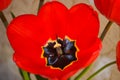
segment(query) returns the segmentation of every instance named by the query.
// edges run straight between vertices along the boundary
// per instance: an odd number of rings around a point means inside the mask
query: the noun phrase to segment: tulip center
[[[75,45],[75,41],[72,41],[67,38],[63,39],[63,40],[58,38],[54,41],[51,41],[47,43],[47,45],[43,47],[44,52],[43,55],[47,60],[47,66],[51,66],[55,68],[58,68],[63,69],[67,66],[72,62],[77,60],[76,55],[77,49]]]

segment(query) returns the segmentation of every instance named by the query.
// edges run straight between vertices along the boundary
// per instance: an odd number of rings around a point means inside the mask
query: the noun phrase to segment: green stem
[[[19,72],[22,78],[23,79],[24,79],[24,75],[22,71],[23,70],[19,68]],[[30,75],[31,74],[27,72],[28,75],[30,80],[31,80]]]
[[[23,79],[24,79],[24,77],[22,73],[22,71],[19,67],[19,72]]]
[[[39,80],[49,80],[38,75],[35,75],[36,79]]]
[[[74,79],[76,80],[80,80],[81,77],[86,73],[87,73],[87,72],[91,67],[93,65],[91,65],[87,67]]]
[[[8,22],[3,12],[0,11],[0,17],[5,27],[6,28],[7,28]]]
[[[106,26],[100,37],[101,40],[103,41],[104,38],[111,26],[113,22],[109,21]]]
[[[15,16],[13,12],[10,12],[11,15],[14,20]]]
[[[24,80],[30,80],[30,78],[28,74],[29,73],[23,70],[22,71],[22,75],[23,73]]]
[[[111,62],[107,64],[98,70],[90,76],[87,80],[90,80],[95,77],[95,76],[106,68],[116,63],[116,61],[112,61],[114,62]]]
[[[39,1],[38,12],[39,10],[42,6],[44,2],[44,0],[41,0]]]

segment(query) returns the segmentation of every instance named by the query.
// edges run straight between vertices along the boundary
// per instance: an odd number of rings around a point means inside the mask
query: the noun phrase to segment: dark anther
[[[62,69],[64,69],[64,67],[68,65],[73,61],[77,60],[76,56],[75,55],[75,54],[77,50],[75,46],[75,42],[74,41],[70,41],[70,40],[65,38],[64,40],[58,39],[57,38],[56,42],[49,42],[47,46],[43,47],[44,51],[44,52],[43,56],[47,58],[47,65],[50,66],[54,67],[58,67]],[[61,45],[60,46],[56,46],[55,48],[56,43],[57,44]]]

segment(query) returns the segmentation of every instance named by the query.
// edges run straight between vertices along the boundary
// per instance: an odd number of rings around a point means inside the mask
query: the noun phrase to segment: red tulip
[[[109,19],[112,21],[114,21],[118,24],[120,24],[120,0],[94,0],[95,4],[99,11]]]
[[[11,2],[11,0],[0,0],[0,11],[1,11],[6,8],[8,7],[8,6]]]
[[[101,42],[99,38],[98,39],[99,26],[99,22],[97,13],[89,6],[85,4],[79,4],[74,6],[70,9],[69,10],[62,4],[58,2],[54,1],[50,2],[49,2],[42,6],[36,17],[36,15],[28,14],[20,16],[14,19],[10,24],[7,29],[7,32],[8,38],[15,52],[14,51],[14,56],[13,58],[17,65],[21,68],[27,71],[44,76],[53,80],[65,80],[77,72],[79,69],[84,68],[91,64],[97,57],[101,48]]]
[[[117,55],[116,54],[117,58],[116,57],[117,60],[117,65],[120,72],[120,40],[117,45],[117,47],[116,51]]]

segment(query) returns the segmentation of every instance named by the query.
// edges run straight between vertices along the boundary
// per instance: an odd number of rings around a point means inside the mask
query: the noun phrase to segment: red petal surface
[[[117,52],[116,57],[117,61],[117,65],[120,72],[120,40],[117,45],[116,54]]]
[[[69,10],[62,4],[58,2],[54,1],[52,2],[46,3],[41,9],[38,14],[38,16],[32,15],[26,15],[20,16],[14,19],[8,27],[7,32],[8,38],[12,46],[15,51],[14,57],[14,61],[15,61],[17,65],[23,69],[33,73],[43,75],[41,76],[47,77],[53,80],[65,80],[74,74],[80,69],[85,67],[91,64],[96,58],[99,54],[99,52],[101,48],[101,42],[98,38],[99,27],[99,23],[97,14],[90,6],[83,4],[79,4],[74,6]],[[79,59],[68,66],[63,70],[57,69],[58,68],[53,68],[46,65],[45,59],[41,57],[42,53],[42,49],[41,47],[45,45],[47,40],[50,38],[52,39],[56,39],[56,37],[65,38],[63,37],[67,36],[71,38],[72,40],[76,40],[76,44],[80,51],[78,52],[77,53],[77,58]]]
[[[68,9],[62,4],[58,2],[54,1],[50,3],[46,3],[41,9],[38,13],[38,16],[43,19],[44,20],[42,20],[45,26],[47,26],[48,29],[47,29],[50,33],[51,35],[51,32],[55,34],[52,34],[57,36],[55,37],[59,37],[64,38],[66,33],[66,27],[68,24],[67,25],[68,17],[67,19],[68,15]],[[55,38],[54,38],[52,39],[57,39]]]
[[[73,40],[75,39],[77,43],[77,46],[81,49],[79,50],[84,49],[85,49],[91,46],[96,40],[98,35],[99,29],[99,22],[98,17],[96,12],[94,11],[93,10],[90,6],[83,4],[79,4],[74,6],[70,9],[69,13],[70,13],[69,21],[71,22],[69,22],[70,24],[68,27],[67,31],[70,38],[74,39]]]
[[[114,0],[114,1],[111,13],[110,18],[111,20],[116,22],[116,23],[120,25],[120,0]]]
[[[95,4],[99,11],[109,19],[116,22],[118,24],[120,24],[120,16],[119,18],[120,10],[120,0],[94,0]]]
[[[46,62],[44,61],[46,60],[40,61],[43,60],[39,58],[41,58],[42,48],[40,47],[45,44],[48,39],[48,38],[50,35],[46,32],[46,28],[42,26],[42,25],[36,16],[32,15],[22,15],[24,16],[20,16],[14,19],[10,25],[8,26],[7,31],[8,38],[12,46],[15,51],[14,59],[17,64],[22,68],[26,68],[25,69],[28,70],[27,68],[29,68],[31,72],[38,73],[38,68],[35,67],[41,67],[40,65]],[[34,70],[33,68],[34,65]],[[45,35],[46,34],[48,35]]]
[[[7,8],[9,4],[10,4],[12,0],[0,0],[0,11],[1,11],[6,8]]]
[[[114,0],[94,0],[95,4],[99,11],[107,17],[109,17],[110,16],[113,4],[113,1],[116,1]],[[107,6],[106,7],[106,5],[107,5]]]

